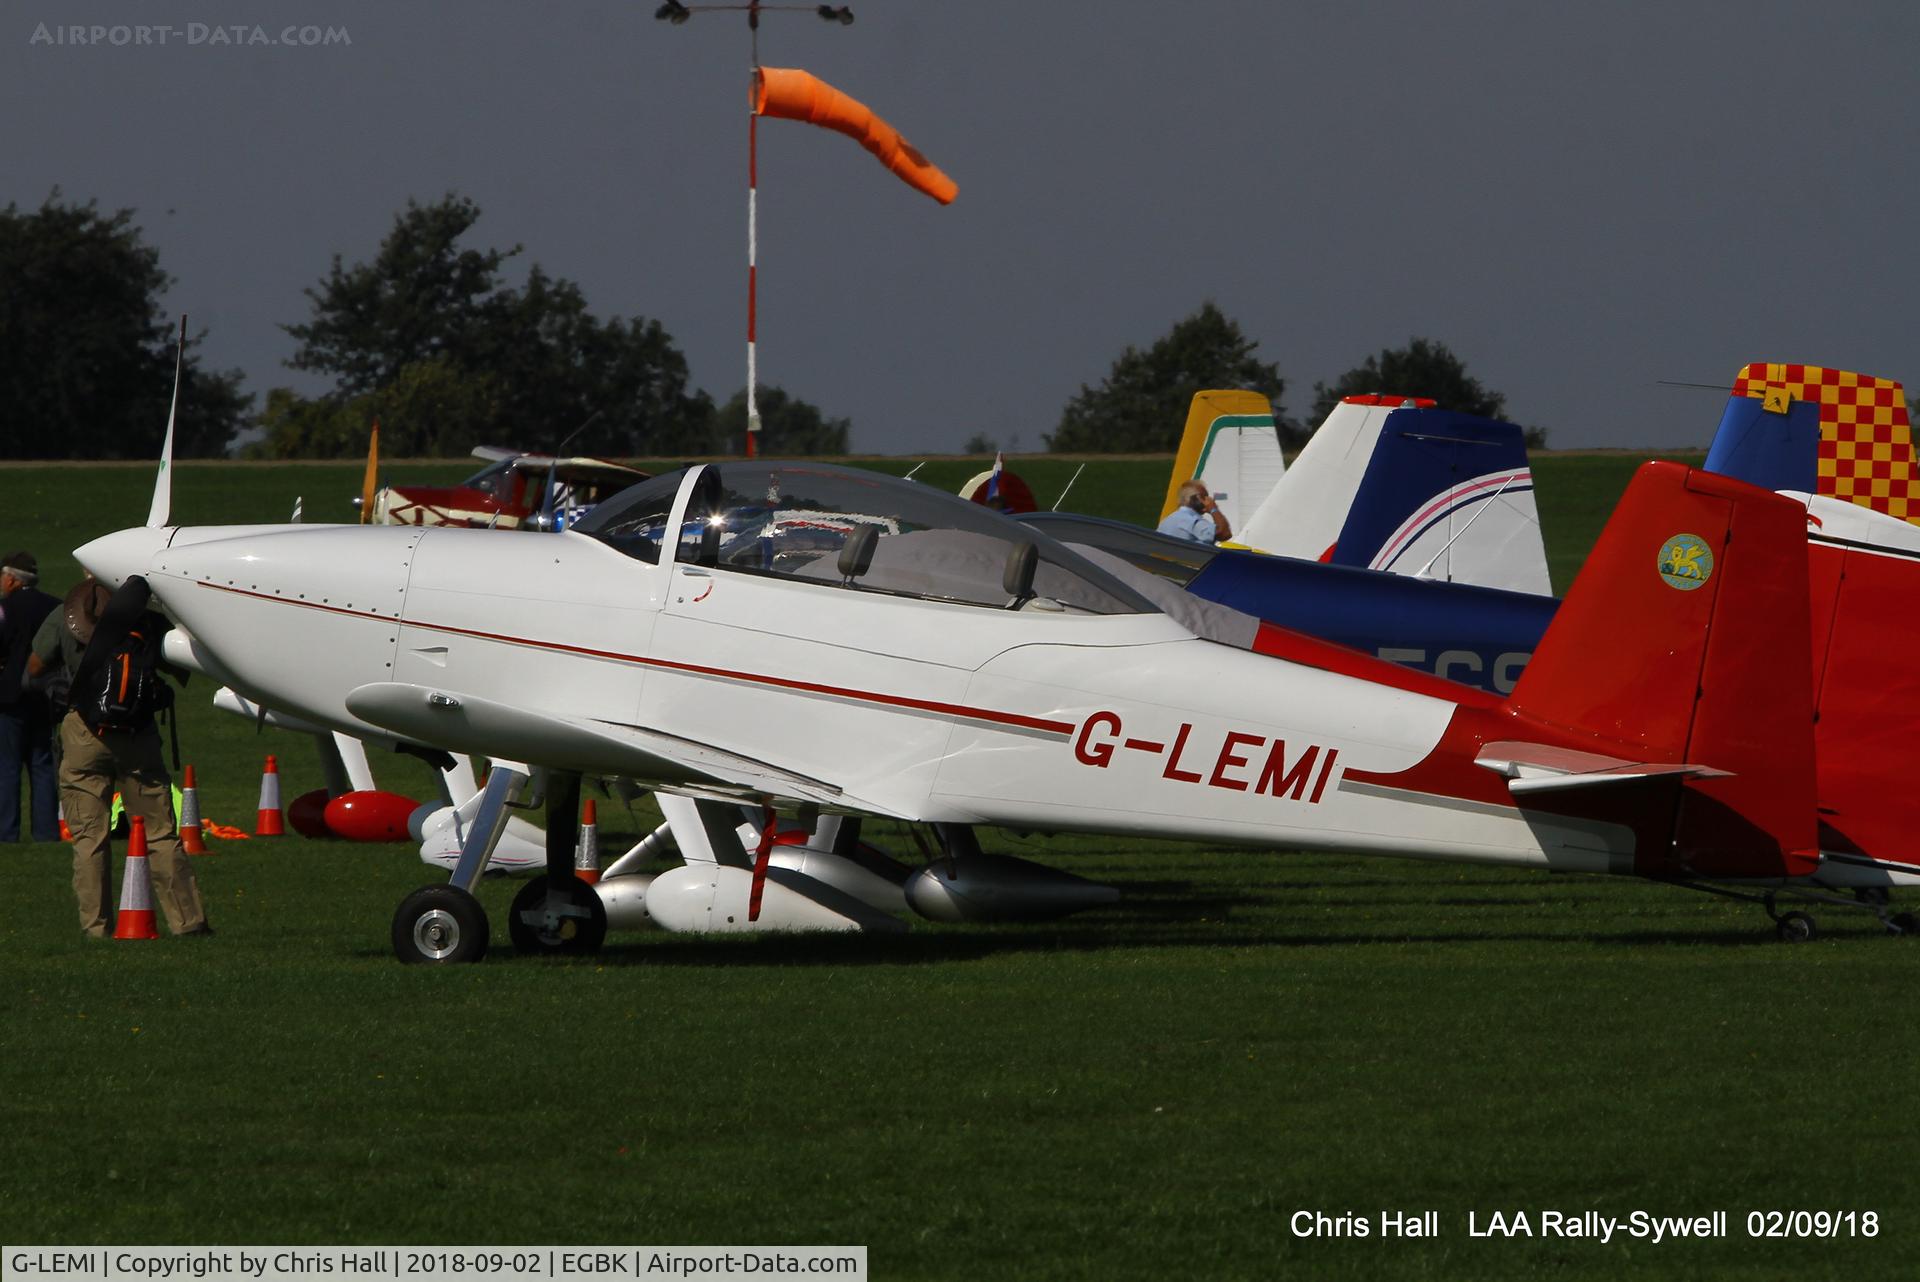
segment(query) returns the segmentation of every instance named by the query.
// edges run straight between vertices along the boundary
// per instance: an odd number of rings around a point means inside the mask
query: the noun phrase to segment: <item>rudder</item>
[[[1608,523],[1508,702],[1509,712],[1587,742],[1592,751],[1645,761],[1696,763],[1728,772],[1728,777],[1690,780],[1679,789],[1668,852],[1643,851],[1638,870],[1665,875],[1760,877],[1805,874],[1817,861],[1811,643],[1804,509],[1799,504],[1743,482],[1672,463],[1643,464]]]

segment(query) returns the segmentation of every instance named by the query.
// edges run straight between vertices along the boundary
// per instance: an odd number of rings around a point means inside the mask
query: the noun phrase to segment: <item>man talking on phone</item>
[[[1233,536],[1228,522],[1203,483],[1195,478],[1182,483],[1178,492],[1178,504],[1157,528],[1160,533],[1208,545],[1225,542]]]

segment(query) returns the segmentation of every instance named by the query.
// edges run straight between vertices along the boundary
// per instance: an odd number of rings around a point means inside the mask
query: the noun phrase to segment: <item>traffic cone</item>
[[[284,816],[282,811],[278,771],[276,759],[271,753],[265,760],[259,798],[255,836],[275,836],[284,834]]]
[[[204,855],[208,853],[204,840],[203,826],[197,798],[194,767],[189,763],[185,768],[178,827],[183,848],[188,855]]]
[[[597,883],[600,879],[596,803],[592,797],[585,800],[576,853],[575,874],[578,879],[589,884]]]
[[[133,815],[123,872],[121,894],[113,937],[117,940],[146,940],[159,938],[154,912],[144,818]]]

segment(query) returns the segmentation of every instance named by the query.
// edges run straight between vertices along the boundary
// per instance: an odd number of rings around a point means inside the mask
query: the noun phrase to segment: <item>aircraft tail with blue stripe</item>
[[[1523,432],[1517,425],[1436,409],[1431,402],[1392,396],[1355,396],[1339,403],[1238,537],[1243,545],[1271,553],[1414,576],[1544,595],[1551,591]]]

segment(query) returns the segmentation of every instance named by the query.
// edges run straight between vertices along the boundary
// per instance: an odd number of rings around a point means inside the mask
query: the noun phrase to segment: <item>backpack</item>
[[[145,728],[157,713],[172,705],[172,692],[159,674],[159,634],[142,622],[130,628],[106,650],[102,664],[70,689],[70,706],[79,711],[82,721],[96,734],[109,730],[130,732]]]
[[[161,639],[168,625],[165,620],[147,609],[151,591],[144,577],[132,575],[116,588],[102,607],[80,661],[73,673],[69,691],[69,707],[95,735],[109,730],[130,732],[147,729],[157,712],[172,706],[172,693],[162,680],[159,669]]]

